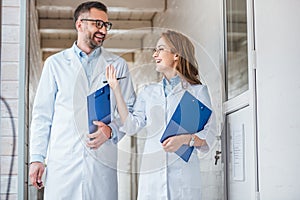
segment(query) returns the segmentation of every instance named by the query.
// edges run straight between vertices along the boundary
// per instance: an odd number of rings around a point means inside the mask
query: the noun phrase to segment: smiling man
[[[106,200],[118,200],[117,169],[117,142],[125,133],[119,132],[120,120],[114,117],[116,102],[114,97],[110,97],[111,117],[111,123],[105,124],[95,120],[96,132],[89,133],[87,105],[87,96],[104,86],[106,67],[112,64],[118,69],[117,77],[127,77],[119,81],[127,105],[130,110],[135,99],[135,95],[126,62],[121,58],[106,51],[102,46],[108,32],[113,25],[108,21],[107,9],[105,5],[97,1],[81,3],[75,11],[74,16],[77,38],[72,47],[49,57],[45,62],[35,99],[33,107],[30,142],[30,167],[29,174],[31,183],[38,189],[45,186],[44,199],[49,200],[71,199],[76,200]],[[41,175],[45,175],[45,182],[42,181]],[[47,158],[47,171],[44,163]]]

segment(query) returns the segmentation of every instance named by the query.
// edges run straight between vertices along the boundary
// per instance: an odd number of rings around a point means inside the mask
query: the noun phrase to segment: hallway
[[[298,116],[300,93],[299,67],[300,63],[298,53],[300,25],[298,22],[300,2],[296,0],[288,0],[284,2],[246,0],[242,1],[236,0],[191,0],[187,1],[175,0],[103,0],[108,7],[109,20],[113,25],[104,44],[107,50],[124,58],[128,64],[135,90],[138,94],[143,86],[160,80],[161,76],[155,70],[155,63],[152,57],[152,51],[161,32],[170,29],[180,32],[190,38],[194,44],[199,66],[200,79],[209,89],[218,124],[216,142],[212,149],[207,154],[199,154],[201,178],[201,200],[208,200],[297,200],[300,195],[297,185],[299,174],[300,161],[294,159],[295,152],[300,150],[299,120]],[[38,191],[28,182],[28,150],[32,105],[44,62],[47,57],[72,46],[77,36],[73,23],[73,11],[83,0],[1,0],[1,86],[0,95],[6,100],[12,111],[12,116],[3,102],[1,102],[0,137],[1,182],[0,199],[4,199],[8,195],[10,199],[29,200],[42,199],[42,191]],[[138,137],[125,136],[118,144],[118,162],[119,200],[136,200],[140,156],[144,149],[143,130]],[[12,134],[11,120],[15,123],[16,135]],[[270,11],[266,12],[265,7],[270,7]],[[14,165],[10,172],[11,162]]]

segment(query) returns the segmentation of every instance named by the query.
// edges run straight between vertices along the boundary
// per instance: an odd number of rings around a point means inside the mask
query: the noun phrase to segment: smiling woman
[[[181,105],[181,100],[185,93],[192,94],[193,101],[198,100],[208,107],[212,110],[209,93],[207,87],[201,84],[199,77],[198,66],[195,57],[194,47],[190,40],[182,34],[177,32],[168,30],[162,34],[156,45],[152,56],[156,62],[156,71],[162,74],[163,78],[160,82],[147,85],[139,94],[134,105],[133,110],[129,112],[127,108],[121,92],[120,86],[116,76],[118,70],[112,65],[106,69],[106,78],[116,98],[118,109],[123,125],[120,129],[129,135],[137,134],[144,126],[147,134],[141,163],[139,180],[138,199],[142,200],[147,199],[185,199],[187,196],[190,199],[201,199],[201,188],[199,159],[197,155],[197,150],[206,152],[214,145],[216,130],[215,128],[216,124],[214,114],[210,115],[209,120],[204,123],[204,128],[196,129],[190,132],[183,129],[177,133],[173,127],[172,132],[172,136],[162,139],[167,125],[171,121],[171,117],[177,105]],[[196,119],[191,121],[197,123],[201,121],[200,116],[196,114]],[[184,120],[189,120],[186,115],[181,115],[177,118]],[[187,153],[186,148],[191,151],[187,159],[182,155]],[[189,110],[184,112],[197,112],[197,110]]]

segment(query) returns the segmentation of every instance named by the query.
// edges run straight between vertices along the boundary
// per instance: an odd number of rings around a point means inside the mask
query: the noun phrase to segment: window
[[[246,0],[227,0],[226,3],[226,88],[227,100],[231,99],[248,90],[248,56],[247,49],[248,45],[247,38],[247,19]]]

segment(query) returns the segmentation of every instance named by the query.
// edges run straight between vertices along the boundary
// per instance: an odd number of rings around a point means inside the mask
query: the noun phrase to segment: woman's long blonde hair
[[[198,65],[197,61],[195,57],[195,51],[194,46],[190,40],[185,36],[180,33],[173,31],[169,30],[163,33],[162,32],[162,36],[170,47],[172,52],[173,53],[177,54],[179,57],[179,61],[177,67],[176,65],[176,70],[182,75],[183,75],[186,80],[187,81],[191,84],[201,84],[201,83],[198,70]]]

